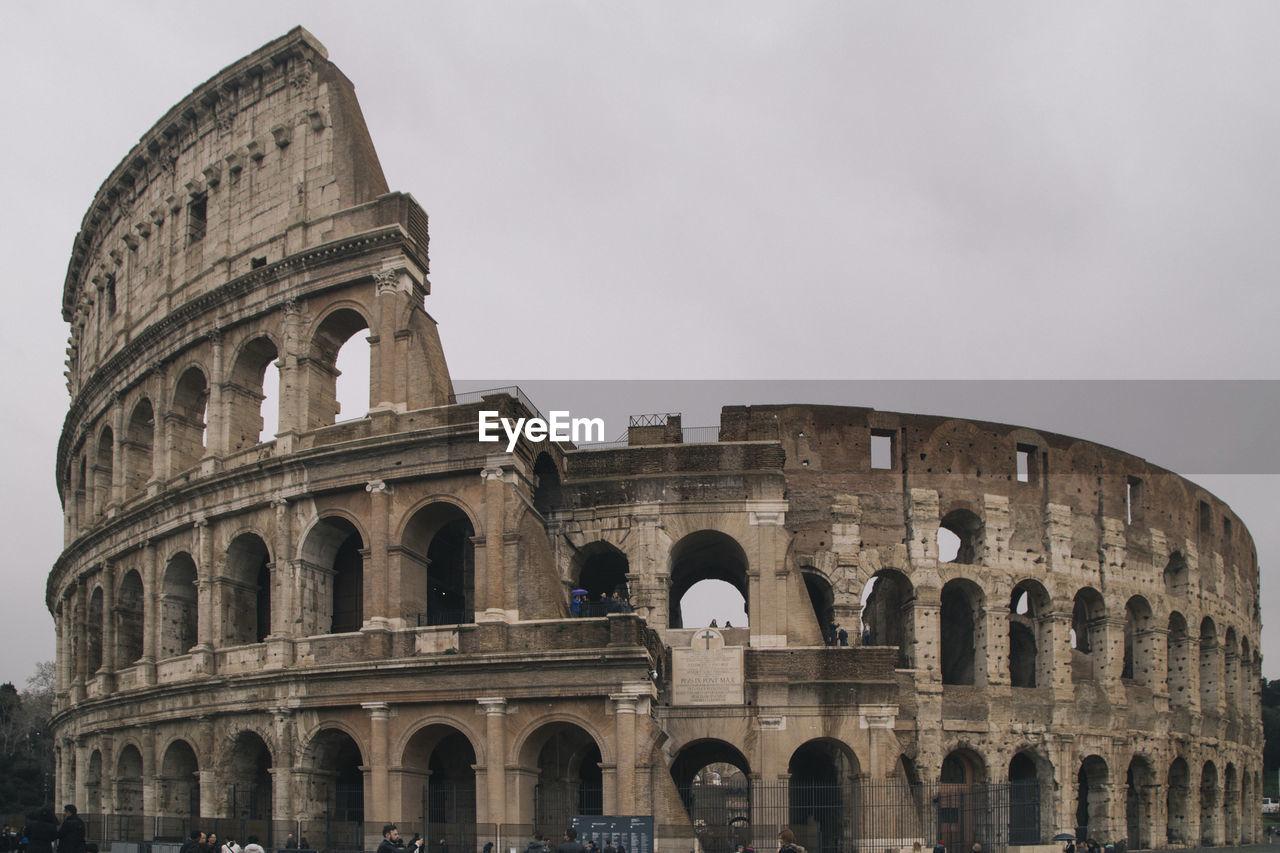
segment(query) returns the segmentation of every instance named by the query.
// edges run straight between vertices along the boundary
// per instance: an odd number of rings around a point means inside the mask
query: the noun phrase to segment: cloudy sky
[[[144,132],[186,93],[226,65],[301,23],[354,82],[391,188],[411,192],[431,215],[434,314],[455,379],[738,380],[946,379],[1269,380],[1276,378],[1280,200],[1280,7],[1273,3],[504,3],[378,3],[359,11],[339,3],[223,3],[213,6],[131,3],[8,6],[0,44],[4,205],[0,209],[6,299],[0,354],[4,467],[5,618],[0,618],[0,679],[21,683],[53,650],[52,622],[43,605],[44,579],[62,544],[52,459],[66,405],[60,294],[72,240],[95,189]],[[1197,478],[1239,511],[1258,541],[1266,616],[1280,601],[1268,578],[1280,555],[1277,451],[1264,440],[1276,410],[1273,385],[1261,382],[1218,393],[1199,385],[1164,386],[1165,416],[1145,422],[1124,390],[1097,403],[1019,411],[1015,384],[943,410],[948,394],[902,385],[842,402],[1001,419],[1106,441]],[[644,386],[638,411],[697,410],[699,402]],[[1280,630],[1264,630],[1265,673],[1280,678]],[[744,398],[704,400],[697,421],[713,422],[717,402],[768,402]],[[1106,427],[1108,419],[1145,424],[1155,438]],[[1164,458],[1164,448],[1200,446],[1216,453]],[[813,399],[833,390],[795,385]]]

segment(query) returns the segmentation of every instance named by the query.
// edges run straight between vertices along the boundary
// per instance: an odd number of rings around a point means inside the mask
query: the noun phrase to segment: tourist
[[[27,814],[26,824],[23,829],[23,836],[27,839],[26,850],[32,853],[52,853],[53,843],[59,836],[59,830],[56,818],[51,808],[46,806],[35,809]]]
[[[243,849],[243,853],[265,853],[264,848],[260,845],[258,835],[248,835],[248,842]]]
[[[779,833],[778,837],[779,843],[779,849],[778,853],[806,853],[805,848],[797,843],[794,832],[788,827],[784,827]]]
[[[581,843],[577,841],[577,830],[571,827],[564,834],[564,840],[556,847],[556,853],[585,853],[585,848]]]
[[[77,807],[72,804],[66,804],[64,808],[64,816],[59,829],[58,840],[58,853],[85,853],[85,843],[86,831],[84,821],[78,816]]]

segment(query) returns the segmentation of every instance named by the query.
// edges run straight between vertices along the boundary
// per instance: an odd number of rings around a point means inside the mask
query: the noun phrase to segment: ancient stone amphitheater
[[[739,839],[767,846],[786,824],[814,851],[910,849],[915,841],[1008,848],[1042,843],[1064,829],[1140,847],[1235,843],[1260,836],[1259,573],[1250,534],[1226,505],[1196,485],[1125,452],[1028,428],[846,407],[727,406],[713,435],[689,434],[674,417],[637,419],[625,442],[595,447],[523,440],[513,451],[477,440],[479,411],[536,415],[518,389],[455,396],[428,301],[428,217],[411,196],[388,189],[351,85],[312,36],[299,28],[217,73],[159,119],[100,186],[75,239],[63,294],[71,404],[58,448],[57,478],[65,513],[65,549],[48,577],[47,604],[57,624],[57,799],[90,814],[91,836],[108,842],[171,842],[195,826],[283,847],[288,833],[324,850],[371,849],[385,820],[467,850],[521,848],[534,830],[557,837],[572,816],[645,816],[631,851],[726,850]],[[723,581],[744,604],[747,625],[682,625],[681,600],[702,581]],[[338,422],[336,355],[349,339],[369,348],[368,414]],[[262,434],[265,377],[279,377],[268,403],[275,434]],[[850,645],[826,645],[831,622],[850,632]]]

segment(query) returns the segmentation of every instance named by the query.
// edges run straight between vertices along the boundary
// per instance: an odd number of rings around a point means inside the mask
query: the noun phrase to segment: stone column
[[[212,673],[214,669],[213,649],[215,644],[214,639],[213,578],[215,570],[213,548],[213,533],[208,521],[203,519],[196,522],[198,559],[197,570],[197,645],[190,651],[195,659],[197,671],[206,674]]]
[[[366,812],[366,823],[373,825],[381,824],[393,817],[389,794],[388,735],[390,708],[387,703],[362,703],[362,708],[368,713],[370,721],[370,750],[369,775],[371,796],[366,801],[370,806]]]
[[[276,743],[275,761],[271,771],[273,794],[273,812],[276,819],[293,820],[298,816],[294,812],[292,792],[292,782],[294,774],[294,749],[292,719],[290,712],[286,709],[280,708],[273,711],[273,726]]]
[[[483,591],[477,586],[475,608],[477,621],[506,621],[507,617],[503,607],[505,597],[504,584],[505,569],[504,558],[505,495],[508,483],[514,479],[513,463],[510,457],[505,455],[487,457],[485,468],[480,472],[484,483],[486,544],[484,549],[485,565],[484,572],[486,585]]]
[[[505,715],[508,707],[505,698],[497,697],[486,697],[477,700],[486,715],[486,777],[488,796],[488,823],[502,823],[507,816],[506,780],[505,775],[506,731]]]
[[[393,591],[398,589],[389,576],[388,541],[388,528],[390,512],[390,489],[383,480],[372,480],[366,486],[366,491],[370,494],[371,516],[369,527],[370,538],[369,549],[370,559],[365,563],[363,575],[365,610],[365,627],[385,631],[391,626],[391,620],[401,617],[405,614],[390,612],[389,602],[399,602]]]
[[[164,375],[163,370],[158,364],[152,367],[151,387],[153,392],[151,396],[153,409],[153,432],[152,473],[148,485],[148,494],[153,496],[159,493],[162,484],[169,476],[168,444],[166,437],[165,415],[167,411]]]
[[[786,616],[790,602],[785,602],[789,588],[785,557],[786,537],[784,526],[788,505],[786,501],[745,501],[749,522],[756,534],[754,552],[755,564],[747,567],[758,576],[756,583],[752,585],[752,596],[748,604],[752,646],[768,648],[779,648],[787,646],[788,628]]]
[[[76,598],[73,619],[75,627],[74,635],[78,643],[77,653],[75,657],[75,681],[72,688],[72,702],[76,703],[84,700],[87,680],[89,676],[88,669],[88,651],[87,647],[88,633],[87,615],[88,605],[88,585],[85,578],[78,578],[75,584]]]
[[[156,733],[153,727],[143,727],[139,732],[139,738],[141,746],[142,768],[142,783],[143,815],[159,815],[159,789],[161,784],[158,779],[161,768],[157,765],[156,738]]]
[[[161,596],[158,560],[158,545],[153,541],[147,541],[142,550],[142,573],[144,590],[143,599],[143,642],[142,657],[138,664],[141,685],[150,685],[156,682],[157,639],[160,628],[160,606]]]
[[[612,702],[615,719],[616,759],[616,792],[613,814],[628,815],[636,813],[635,794],[636,727],[637,697],[630,694],[613,694],[609,697]]]
[[[394,270],[383,270],[373,274],[376,291],[374,325],[370,330],[370,409],[403,410],[405,401],[395,396],[395,360],[393,351],[395,338],[398,284],[401,272]]]
[[[74,792],[73,800],[79,807],[88,808],[89,804],[88,787],[88,773],[91,751],[87,742],[87,738],[81,736],[75,740],[75,772],[74,777],[71,781],[71,786]]]
[[[283,304],[284,329],[283,340],[277,363],[279,371],[279,413],[276,452],[282,455],[291,453],[298,434],[304,430],[306,401],[302,386],[303,376],[299,366],[299,358],[305,354],[300,351],[303,345],[299,340],[302,321],[302,310],[299,301],[291,298]]]
[[[206,408],[206,443],[204,460],[216,459],[224,454],[227,446],[227,438],[226,434],[228,419],[224,410],[223,390],[222,386],[225,379],[225,372],[223,368],[223,343],[221,330],[215,330],[208,335],[212,352],[207,391],[209,395]],[[207,473],[213,469],[205,464],[201,469]]]
[[[102,652],[102,664],[98,674],[102,676],[103,692],[111,692],[114,688],[114,674],[117,668],[116,653],[116,633],[115,582],[116,578],[115,565],[110,561],[104,561],[101,578],[103,593]]]
[[[111,416],[113,436],[112,449],[112,463],[111,480],[107,502],[109,509],[117,507],[123,502],[123,462],[124,448],[122,436],[124,427],[124,415],[118,392],[114,392],[112,396],[112,409]]]

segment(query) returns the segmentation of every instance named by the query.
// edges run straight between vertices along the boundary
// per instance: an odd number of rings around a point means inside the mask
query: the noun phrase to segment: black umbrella
[[[1052,837],[1052,841],[1057,842],[1075,841],[1076,840],[1074,835],[1069,833],[1060,833]]]

